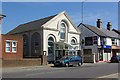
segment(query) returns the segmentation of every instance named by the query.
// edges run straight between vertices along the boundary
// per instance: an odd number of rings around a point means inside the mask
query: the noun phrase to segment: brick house
[[[17,36],[7,35],[3,35],[2,33],[2,63],[3,67],[7,65],[11,65],[17,62],[17,60],[21,60],[22,58],[22,50],[23,52],[22,48],[23,44],[22,41],[23,43],[22,39],[23,40],[21,36]]]
[[[80,55],[80,40],[79,42],[80,36],[80,32],[74,24],[70,18],[67,14],[66,12],[61,12],[61,13],[51,16],[37,20],[33,21],[23,24],[22,24],[18,26],[14,29],[9,32],[4,36],[3,35],[4,47],[4,56],[3,56],[5,60],[5,66],[6,64],[6,59],[10,59],[8,61],[8,63],[11,63],[10,60],[12,61],[14,59],[13,65],[10,66],[16,65],[20,65],[18,66],[25,65],[38,65],[50,63],[55,62],[53,61],[59,58],[68,54],[73,54]],[[13,44],[13,42],[18,42],[17,45],[18,45],[16,50],[18,50],[16,53],[16,54],[10,52],[6,53],[5,50],[5,48],[10,47],[10,44]],[[12,36],[8,38],[7,37],[7,36]],[[8,41],[8,45],[6,42],[6,41]],[[13,40],[13,41],[11,40],[12,38]],[[16,64],[14,63],[15,61],[16,63]],[[6,45],[4,44],[6,43]],[[9,50],[11,50],[10,48]],[[11,47],[12,49],[12,46]]]

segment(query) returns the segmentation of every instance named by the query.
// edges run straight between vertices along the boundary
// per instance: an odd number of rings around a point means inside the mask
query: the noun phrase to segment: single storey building
[[[3,52],[4,56],[2,57],[7,58],[13,59],[15,60],[19,59],[19,61],[22,60],[24,60],[22,64],[26,63],[24,62],[26,61],[30,63],[29,61],[33,61],[33,59],[35,64],[35,61],[37,65],[40,64],[41,61],[43,65],[45,62],[45,64],[55,62],[53,61],[60,58],[63,56],[72,54],[81,55],[80,52],[81,48],[80,47],[80,32],[74,24],[70,18],[67,14],[66,12],[61,12],[61,13],[51,16],[37,20],[33,21],[23,24],[22,24],[18,26],[14,29],[7,33],[5,38],[2,39],[6,42],[3,42],[4,46],[3,48],[7,50],[3,50],[8,52],[4,53]],[[15,38],[13,37],[13,40],[12,40],[7,37],[7,35],[14,36],[16,36]],[[14,52],[15,49],[17,53],[11,53],[11,50]],[[11,49],[9,48],[11,45],[12,43],[12,45]],[[15,46],[16,48],[16,49],[14,48]]]

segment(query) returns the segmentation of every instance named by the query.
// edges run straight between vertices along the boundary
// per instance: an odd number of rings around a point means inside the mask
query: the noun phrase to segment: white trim
[[[11,52],[11,47],[11,42],[7,41],[6,41],[5,45],[6,44],[5,48],[5,52],[10,52]],[[7,42],[9,42],[10,44],[9,46],[7,46]],[[8,51],[7,48],[10,48],[10,50]]]
[[[8,42],[10,43],[10,46],[6,46],[8,45],[5,46],[5,52],[8,53],[16,53],[17,52],[17,42],[19,41],[10,40],[6,40],[5,44]],[[16,44],[16,46],[13,46],[13,42],[15,42]],[[10,51],[6,51],[8,50],[6,48],[10,48]],[[13,51],[13,48],[16,48],[16,51]]]
[[[77,28],[71,19],[65,11],[62,12],[58,14],[53,18],[41,26],[45,28],[47,26],[54,21],[59,17],[62,15],[64,15],[72,25],[78,33],[79,35],[81,33]],[[63,18],[63,20],[64,20],[64,19]],[[69,25],[69,24],[68,23],[68,25]]]
[[[55,43],[56,41],[56,39],[55,35],[51,34],[49,34],[47,40],[48,43],[48,40],[51,36],[54,40]]]
[[[12,43],[12,52],[16,53],[17,51],[17,42],[16,41],[13,41]],[[14,42],[16,43],[16,46],[13,46],[13,43]],[[13,48],[16,48],[16,51],[13,51]]]
[[[72,37],[70,42],[70,44],[72,40],[75,40],[75,44],[72,44],[70,45],[74,45],[78,43],[77,39],[74,37]]]
[[[5,41],[14,42],[19,42],[17,41],[11,40],[7,40]]]
[[[54,21],[60,16],[66,12],[64,11],[58,14],[53,18],[41,26],[43,26],[43,27],[47,26]]]
[[[69,27],[64,20],[61,20],[61,21],[59,25],[60,30],[59,37],[60,37],[60,41],[66,41],[67,39],[68,34],[69,30],[68,32],[68,27]],[[61,34],[60,36],[61,32],[61,24],[64,24],[65,26],[65,39],[61,39]]]
[[[49,41],[48,40],[51,36],[52,37],[54,41],[53,40],[54,47],[53,56],[54,54],[53,58],[55,61],[55,44],[54,43],[56,42],[56,38],[55,35],[51,34],[50,34],[47,36],[47,55],[49,58],[48,47],[50,47],[48,44]],[[49,61],[49,60],[48,59],[48,61]]]

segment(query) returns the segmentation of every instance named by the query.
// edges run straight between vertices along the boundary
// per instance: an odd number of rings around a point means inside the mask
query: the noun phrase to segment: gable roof
[[[52,15],[54,16],[51,16],[37,20],[33,21],[23,24],[20,25],[15,28],[6,34],[14,34],[28,31],[40,29],[41,26],[50,20],[57,15]]]
[[[111,30],[110,31],[105,29],[100,29],[100,30],[110,37],[114,38],[118,38],[119,35],[115,32]]]
[[[64,11],[60,13],[55,16],[56,18],[64,14],[64,15],[69,21],[73,26],[78,33],[80,34],[80,31],[77,27],[73,22],[72,20],[65,11]],[[53,19],[47,22],[46,24],[48,24],[55,20],[55,18],[53,18]],[[43,24],[43,26],[44,26],[44,25]]]
[[[103,29],[101,29],[97,27],[86,24],[82,24],[82,22],[78,27],[81,25],[85,26],[87,28],[96,34],[103,37],[107,37],[116,38],[120,38],[118,37],[119,35],[113,31],[111,31],[101,28]]]
[[[70,18],[66,12],[64,12],[65,15],[73,26],[77,31],[77,32],[81,33],[79,29],[77,27],[73,22],[71,18]]]
[[[112,29],[114,31],[120,35],[120,30]]]
[[[24,32],[29,31],[40,29],[43,25],[44,27],[44,24],[51,23],[51,20],[55,17],[60,16],[58,15],[64,14],[68,19],[73,26],[77,31],[79,34],[80,32],[78,28],[77,28],[70,18],[65,11],[64,11],[60,13],[55,15],[44,18],[37,20],[33,21],[23,24],[20,25],[15,28],[6,34],[15,34]]]
[[[107,35],[101,31],[96,27],[86,24],[82,24],[81,22],[81,24],[96,34],[100,36],[106,37]]]

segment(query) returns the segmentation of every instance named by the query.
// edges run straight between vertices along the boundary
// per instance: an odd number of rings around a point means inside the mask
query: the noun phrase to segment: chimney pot
[[[112,26],[111,22],[108,22],[107,26],[107,30],[112,30]]]
[[[101,29],[102,27],[102,20],[101,19],[97,19],[97,27]]]

